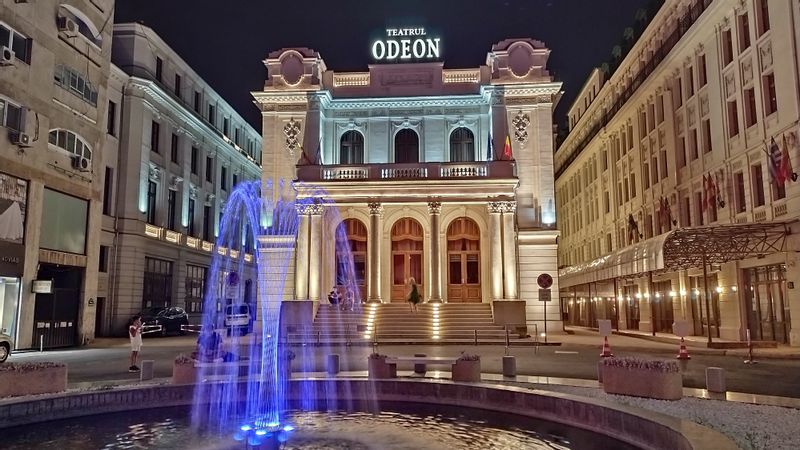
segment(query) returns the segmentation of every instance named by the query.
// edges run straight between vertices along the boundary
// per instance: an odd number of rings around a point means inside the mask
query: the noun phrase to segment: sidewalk
[[[609,342],[612,348],[631,349],[638,349],[654,351],[673,351],[677,354],[680,343],[680,337],[666,333],[657,333],[653,337],[652,333],[635,330],[615,330],[609,338]],[[685,342],[691,353],[710,355],[733,356],[740,356],[744,358],[748,357],[748,348],[708,348],[706,336],[690,336],[685,338]],[[559,335],[558,339],[565,345],[586,345],[593,346],[599,349],[602,347],[602,339],[597,331],[589,328],[571,326],[566,328],[570,334]],[[766,348],[754,347],[753,352],[756,359],[800,359],[800,347],[792,347],[785,345],[779,345],[774,348]],[[723,344],[734,343],[730,341],[714,338],[714,342]]]

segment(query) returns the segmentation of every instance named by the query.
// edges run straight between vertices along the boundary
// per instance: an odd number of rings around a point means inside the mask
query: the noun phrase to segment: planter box
[[[379,379],[396,378],[396,364],[388,364],[385,359],[372,358],[368,358],[368,376],[372,379]]]
[[[199,369],[194,366],[194,364],[187,364],[183,363],[181,364],[173,363],[172,384],[192,384],[196,383],[198,378],[197,374]]]
[[[471,361],[459,360],[454,364],[452,366],[452,381],[473,382],[477,382],[481,380],[481,367],[480,360]]]
[[[682,376],[680,372],[664,372],[641,369],[631,369],[609,366],[601,366],[603,388],[606,393],[626,395],[659,399],[668,400],[677,400],[682,398]]]
[[[17,369],[4,370],[0,371],[0,397],[10,397],[62,392],[66,391],[67,383],[67,369],[66,365],[49,367],[32,367],[28,368],[17,365]],[[14,363],[5,363],[10,365]]]

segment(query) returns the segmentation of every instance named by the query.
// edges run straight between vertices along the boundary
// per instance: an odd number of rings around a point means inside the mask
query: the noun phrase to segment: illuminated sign
[[[387,39],[373,41],[371,48],[371,52],[374,59],[380,61],[438,59],[440,56],[440,38],[436,37],[428,37],[425,28],[387,28],[386,33]]]
[[[32,293],[41,294],[51,294],[53,291],[53,284],[52,280],[32,280]]]

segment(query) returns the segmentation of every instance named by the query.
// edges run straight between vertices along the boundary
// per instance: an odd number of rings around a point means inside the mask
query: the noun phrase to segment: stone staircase
[[[463,304],[423,304],[418,306],[417,312],[412,312],[407,303],[364,304],[360,311],[342,311],[332,308],[328,305],[320,305],[312,326],[303,328],[295,327],[289,329],[286,335],[289,342],[320,343],[368,343],[376,340],[380,343],[474,343],[476,334],[479,343],[505,343],[506,333],[504,326],[493,324],[491,304],[485,303]],[[518,340],[517,333],[510,333],[510,339]]]

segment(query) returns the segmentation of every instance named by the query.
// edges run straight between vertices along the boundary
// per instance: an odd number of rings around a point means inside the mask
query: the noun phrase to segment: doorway
[[[453,221],[448,228],[447,233],[448,268],[448,279],[447,298],[449,303],[478,303],[482,301],[481,295],[480,272],[480,231],[477,224],[471,219],[463,217]]]
[[[60,266],[48,264],[42,264],[36,278],[42,280],[52,280],[52,294],[36,294],[32,342],[36,345],[45,348],[50,348],[74,346],[78,344],[77,335],[81,285],[84,269],[79,267]]]
[[[779,343],[788,343],[790,328],[790,323],[789,307],[785,297],[786,268],[784,264],[750,268],[744,271],[746,291],[747,319],[747,326],[750,331],[751,339],[758,340],[775,341]]]
[[[424,299],[423,278],[423,230],[419,222],[411,218],[404,218],[397,221],[392,228],[391,234],[392,246],[391,258],[392,264],[392,286],[390,298],[390,302],[406,302],[411,278],[415,280],[420,296]]]

